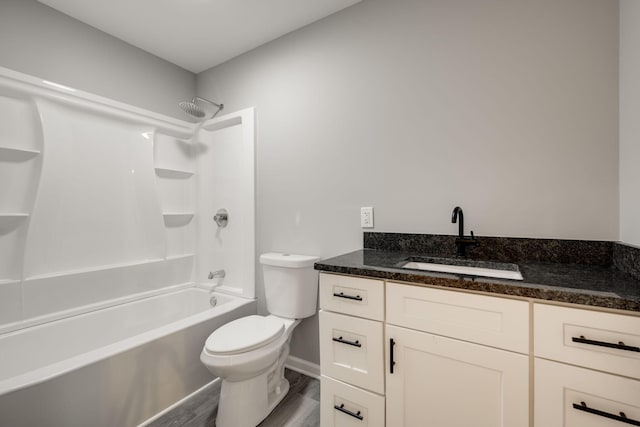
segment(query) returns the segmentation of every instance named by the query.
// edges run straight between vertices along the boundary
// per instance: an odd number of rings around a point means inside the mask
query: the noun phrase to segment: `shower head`
[[[203,98],[199,97],[194,97],[191,102],[184,101],[179,103],[180,108],[188,114],[193,117],[197,119],[203,119],[207,115],[206,111],[199,106],[196,102],[196,100],[202,101],[217,107],[217,110],[212,114],[210,118],[214,117],[224,108],[224,104],[218,104]]]
[[[197,105],[193,102],[190,102],[184,101],[179,103],[180,108],[186,112],[186,113],[195,118],[199,119],[204,117],[205,116],[205,112]]]

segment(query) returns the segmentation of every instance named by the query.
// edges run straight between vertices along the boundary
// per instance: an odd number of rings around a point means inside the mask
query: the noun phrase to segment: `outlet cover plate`
[[[373,207],[361,207],[361,227],[364,228],[373,228],[374,226]]]

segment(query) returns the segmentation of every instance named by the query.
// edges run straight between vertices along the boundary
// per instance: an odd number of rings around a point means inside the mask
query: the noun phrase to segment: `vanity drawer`
[[[321,380],[321,390],[320,411],[322,427],[384,427],[385,413],[385,402],[384,397],[322,375]]]
[[[640,381],[542,359],[535,358],[535,382],[534,413],[535,427],[605,427],[639,425],[640,421]]]
[[[535,356],[613,373],[634,378],[640,379],[640,317],[540,304],[534,304],[534,350]]]
[[[321,310],[319,315],[320,362],[322,375],[323,374],[378,393],[384,394],[383,341],[383,328],[381,322],[347,316]]]
[[[386,307],[386,323],[436,334],[526,354],[529,352],[529,302],[474,294],[387,282]]]
[[[320,273],[319,282],[319,288],[320,308],[326,310],[381,321],[384,319],[384,281],[380,280],[362,278],[323,273]]]

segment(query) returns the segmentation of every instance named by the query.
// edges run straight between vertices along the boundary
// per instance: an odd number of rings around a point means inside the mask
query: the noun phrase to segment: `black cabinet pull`
[[[389,365],[390,370],[390,374],[393,374],[394,372],[394,366],[396,362],[394,360],[394,350],[395,342],[393,338],[390,338],[390,367]]]
[[[626,345],[622,342],[616,343],[612,343],[594,340],[587,339],[582,335],[579,337],[572,337],[572,341],[574,342],[605,347],[635,352],[640,352],[640,347],[630,346]]]
[[[363,300],[361,296],[359,295],[354,296],[348,295],[346,295],[342,292],[338,293],[333,293],[333,296],[337,297],[342,298],[353,300],[361,301]]]
[[[335,405],[334,404],[334,409],[356,418],[361,421],[363,420],[363,416],[361,414],[361,410],[356,413],[344,408],[344,404],[339,405],[341,406]]]
[[[573,408],[581,411],[593,414],[618,421],[624,423],[636,426],[640,426],[640,421],[635,420],[633,419],[627,418],[624,412],[620,412],[619,415],[613,414],[603,411],[588,407],[584,401],[579,404],[574,403]]]
[[[357,347],[362,347],[362,345],[363,344],[359,343],[359,340],[353,341],[346,340],[341,336],[337,338],[333,337],[332,339],[333,341]]]

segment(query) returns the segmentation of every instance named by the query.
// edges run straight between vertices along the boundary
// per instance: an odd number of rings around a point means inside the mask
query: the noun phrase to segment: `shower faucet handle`
[[[216,213],[213,218],[217,225],[222,228],[226,227],[228,223],[228,211],[225,209],[219,209]]]

